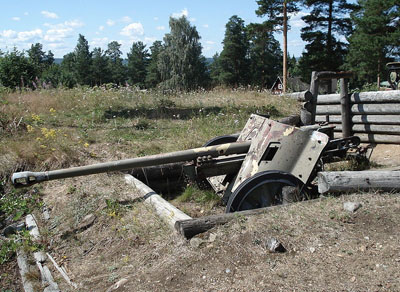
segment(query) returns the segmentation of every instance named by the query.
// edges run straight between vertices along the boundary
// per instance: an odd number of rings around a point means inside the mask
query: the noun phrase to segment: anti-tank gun
[[[226,212],[253,209],[300,200],[314,196],[312,183],[318,170],[322,168],[323,160],[338,154],[342,155],[350,148],[357,146],[360,142],[357,137],[333,140],[329,136],[333,132],[331,127],[312,126],[298,127],[278,122],[259,115],[252,115],[239,135],[224,136],[211,140],[203,147],[169,153],[102,163],[92,165],[40,172],[26,172],[13,173],[12,182],[15,187],[28,186],[45,181],[113,171],[129,171],[150,185],[152,180],[172,182],[180,180],[184,177],[199,181],[206,179],[216,192],[220,194],[226,206]]]

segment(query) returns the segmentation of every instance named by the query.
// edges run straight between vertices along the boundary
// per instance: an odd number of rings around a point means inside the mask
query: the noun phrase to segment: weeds
[[[179,202],[188,202],[192,201],[197,203],[201,203],[203,204],[211,202],[219,202],[221,198],[212,191],[208,190],[200,190],[197,186],[191,185],[189,185],[180,196],[179,196],[175,199]]]

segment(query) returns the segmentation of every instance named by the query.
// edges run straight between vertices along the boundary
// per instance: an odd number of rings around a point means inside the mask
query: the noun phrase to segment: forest
[[[149,47],[140,41],[133,42],[126,58],[121,51],[121,44],[112,40],[105,49],[98,47],[90,48],[88,41],[84,35],[79,35],[75,49],[63,56],[61,64],[56,64],[52,51],[45,52],[41,43],[32,44],[29,50],[21,51],[14,47],[11,51],[0,52],[0,86],[4,88],[43,88],[108,85],[113,86],[134,86],[144,89],[156,88],[161,90],[188,91],[200,89],[208,89],[218,86],[230,88],[247,87],[262,89],[269,89],[278,76],[282,75],[282,63],[287,62],[288,76],[299,77],[308,83],[312,71],[332,71],[349,70],[355,73],[351,84],[352,88],[359,88],[386,80],[385,63],[400,60],[400,6],[397,0],[359,0],[355,3],[345,0],[257,0],[258,8],[255,12],[263,22],[246,24],[239,15],[232,15],[226,24],[222,51],[207,60],[202,54],[201,38],[195,26],[184,16],[180,18],[170,18],[169,22],[170,32],[165,35],[162,41],[158,39]],[[307,43],[301,57],[290,56],[290,46],[286,59],[279,43],[273,35],[277,32],[282,32],[284,28],[283,5],[289,18],[305,8],[309,13],[302,17],[305,25],[301,30],[301,39]]]

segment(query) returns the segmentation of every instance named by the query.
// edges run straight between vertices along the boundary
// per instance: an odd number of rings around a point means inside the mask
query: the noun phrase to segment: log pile
[[[350,124],[351,134],[360,137],[362,142],[375,143],[389,143],[400,144],[400,90],[394,90],[392,91],[383,91],[355,93],[349,97],[350,102],[349,107],[350,115]],[[330,94],[328,95],[318,95],[316,111],[316,122],[327,122],[336,126],[335,132],[337,137],[340,137],[343,130],[342,117],[342,106],[339,94]]]

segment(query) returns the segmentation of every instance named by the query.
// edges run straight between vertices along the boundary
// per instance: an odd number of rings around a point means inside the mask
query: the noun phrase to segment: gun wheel
[[[261,208],[276,205],[290,203],[296,201],[303,200],[309,197],[308,191],[303,182],[291,174],[279,171],[265,171],[256,174],[246,180],[241,184],[237,188],[230,197],[226,209],[226,213]]]

